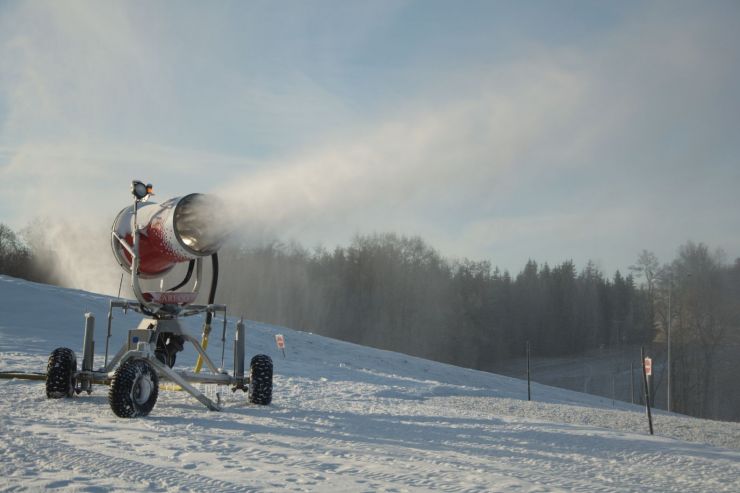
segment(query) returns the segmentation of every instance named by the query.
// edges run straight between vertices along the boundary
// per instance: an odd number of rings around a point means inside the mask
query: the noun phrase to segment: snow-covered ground
[[[265,352],[275,360],[274,404],[264,407],[248,405],[244,394],[222,390],[227,410],[213,413],[185,393],[163,390],[153,411],[147,418],[119,419],[109,409],[105,386],[72,399],[46,400],[42,381],[0,380],[0,489],[4,491],[66,490],[71,491],[433,491],[602,492],[613,491],[740,492],[740,424],[715,422],[659,413],[655,417],[656,436],[649,436],[643,408],[606,399],[534,384],[532,402],[526,401],[526,381],[459,368],[257,323],[247,324],[248,355]],[[96,315],[96,351],[102,364],[108,299],[100,295],[33,284],[0,275],[0,371],[44,371],[49,351],[64,345],[81,354],[84,312]],[[139,315],[114,313],[113,351],[117,350],[127,330],[138,324]],[[221,362],[220,330],[214,330],[209,353]],[[274,334],[285,334],[287,358],[275,347]],[[191,366],[194,358],[190,349],[178,359],[178,365]],[[200,319],[189,320],[193,335],[199,335]],[[226,345],[226,368],[230,367],[231,346]]]

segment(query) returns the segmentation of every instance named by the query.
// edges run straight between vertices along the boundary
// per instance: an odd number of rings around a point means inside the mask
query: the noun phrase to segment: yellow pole
[[[204,324],[202,336],[201,345],[204,351],[207,349],[208,345],[209,336],[211,331],[211,327],[210,324]],[[195,373],[199,373],[202,367],[203,363],[203,359],[199,353],[194,370]]]

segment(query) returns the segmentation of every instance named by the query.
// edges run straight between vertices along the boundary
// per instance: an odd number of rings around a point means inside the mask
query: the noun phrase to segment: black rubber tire
[[[74,396],[75,382],[74,376],[77,369],[76,354],[70,349],[61,347],[52,351],[49,357],[47,368],[46,389],[46,394],[47,398],[55,399]]]
[[[250,376],[248,390],[248,402],[259,405],[270,405],[272,398],[272,392],[273,362],[269,355],[260,354],[255,356],[251,359],[250,366]]]
[[[144,359],[129,359],[119,366],[115,372],[110,388],[108,396],[110,407],[117,416],[123,418],[131,418],[147,416],[155,406],[158,396],[158,376],[155,369]]]

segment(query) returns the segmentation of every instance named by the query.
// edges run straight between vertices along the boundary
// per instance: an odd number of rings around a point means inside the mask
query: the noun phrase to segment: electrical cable
[[[219,265],[217,253],[213,253],[211,256],[212,260],[212,279],[211,286],[208,299],[208,304],[211,305],[215,302],[216,291],[217,289],[219,269]],[[206,324],[210,325],[212,320],[212,312],[209,311],[206,316]]]
[[[192,276],[194,270],[195,264],[195,260],[190,260],[187,272],[185,277],[183,281],[177,285],[167,290],[169,292],[175,291],[180,288],[187,284],[190,280]]]

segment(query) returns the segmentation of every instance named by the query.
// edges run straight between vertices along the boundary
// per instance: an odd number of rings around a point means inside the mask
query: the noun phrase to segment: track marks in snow
[[[76,489],[84,491],[86,486],[119,490],[142,489],[158,492],[181,491],[213,491],[232,492],[257,491],[261,488],[249,488],[242,483],[238,484],[184,471],[177,468],[165,468],[148,463],[144,460],[136,460],[126,457],[103,454],[97,451],[73,447],[57,438],[44,437],[36,434],[14,432],[5,445],[0,447],[4,460],[14,464],[33,456],[35,467],[31,464],[20,472],[20,476],[26,480],[25,485],[32,484],[45,489],[50,489],[68,486],[72,481],[45,480],[46,476],[53,477],[61,470],[72,472],[77,475],[73,479]],[[19,477],[17,471],[8,471],[12,467],[9,463],[3,470],[5,478]],[[37,464],[44,464],[41,468]]]
[[[3,393],[14,406],[6,406],[0,425],[11,441],[0,447],[0,472],[11,481],[3,486],[22,485],[43,488],[85,490],[98,486],[114,490],[183,491],[197,488],[201,491],[444,491],[449,493],[495,491],[557,491],[592,492],[636,491],[643,487],[653,491],[690,490],[699,483],[708,491],[737,491],[734,481],[740,476],[739,453],[663,439],[654,439],[580,425],[556,424],[538,419],[492,416],[488,409],[497,400],[450,396],[408,400],[389,397],[358,399],[357,394],[378,395],[383,387],[366,382],[318,387],[285,379],[296,387],[268,407],[240,405],[238,400],[223,413],[208,412],[183,393],[164,392],[152,416],[144,419],[120,420],[112,415],[103,394],[53,401],[43,398],[43,384],[13,381],[2,384]],[[62,484],[59,475],[71,478],[72,484]]]

